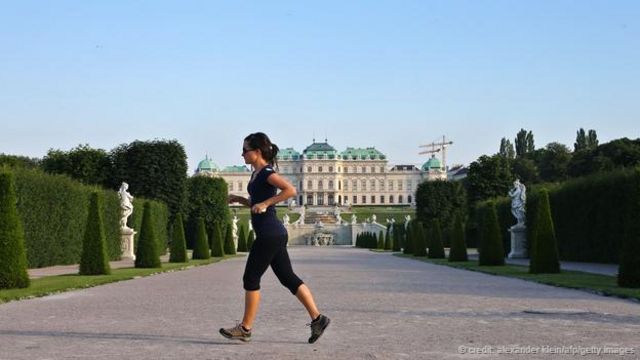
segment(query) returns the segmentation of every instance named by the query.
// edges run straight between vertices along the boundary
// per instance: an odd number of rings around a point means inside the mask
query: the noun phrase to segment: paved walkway
[[[292,247],[290,251],[295,270],[310,286],[322,311],[333,319],[328,331],[315,345],[306,344],[310,329],[304,326],[308,318],[302,307],[268,270],[263,280],[263,300],[254,329],[254,341],[246,344],[230,342],[216,333],[219,326],[231,326],[241,317],[243,306],[241,279],[245,258],[235,258],[209,265],[40,298],[0,304],[0,359],[422,359],[569,359],[577,356],[542,355],[496,355],[497,351],[583,351],[623,349],[635,353],[626,357],[588,355],[580,358],[604,359],[638,358],[640,354],[640,304],[630,301],[452,268],[360,249],[342,248]]]
[[[617,276],[618,272],[618,265],[616,264],[591,263],[579,262],[561,261],[561,269],[564,270],[576,271],[612,276]],[[516,265],[529,266],[529,259],[505,259],[506,263]],[[469,258],[471,260],[477,259],[478,257],[477,253],[475,255],[470,253]]]
[[[48,267],[28,269],[28,274],[31,279],[35,279],[48,276],[71,274],[77,274],[79,271],[79,264],[72,265],[60,265]],[[127,260],[111,261],[110,264],[111,269],[134,267],[134,260],[126,259]],[[170,259],[168,254],[160,257],[162,263],[166,263]],[[191,255],[191,251],[189,251],[189,258]]]

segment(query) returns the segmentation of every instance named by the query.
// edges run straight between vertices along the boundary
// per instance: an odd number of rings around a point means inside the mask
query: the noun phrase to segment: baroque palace
[[[447,173],[440,160],[433,156],[419,168],[414,165],[389,165],[385,155],[373,147],[363,148],[348,148],[340,153],[327,142],[316,142],[314,138],[314,142],[300,153],[292,148],[281,149],[278,155],[278,172],[297,188],[298,195],[296,200],[291,199],[289,203],[280,205],[340,206],[357,205],[377,206],[414,205],[415,198],[414,194],[419,183],[426,180],[447,179]],[[227,182],[230,194],[248,197],[247,186],[251,176],[251,170],[244,165],[219,168],[210,158],[206,158],[199,163],[195,175],[204,176],[221,177]]]

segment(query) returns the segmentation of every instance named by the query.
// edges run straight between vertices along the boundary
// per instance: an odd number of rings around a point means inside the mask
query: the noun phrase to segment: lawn
[[[617,284],[616,277],[611,276],[574,271],[563,271],[558,274],[530,274],[528,266],[513,265],[497,266],[479,266],[477,261],[457,262],[449,262],[445,259],[431,259],[396,253],[393,255],[415,260],[467,270],[480,272],[499,276],[503,276],[522,279],[555,286],[582,290],[602,295],[640,300],[640,289],[621,288]]]
[[[163,263],[161,268],[148,269],[134,268],[127,268],[113,269],[110,275],[83,276],[76,274],[72,274],[53,276],[49,276],[36,279],[32,279],[30,287],[21,289],[6,289],[0,290],[0,303],[28,298],[45,296],[52,294],[90,287],[157,274],[164,272],[185,270],[197,266],[208,265],[233,256],[225,256],[225,258],[213,258],[205,260],[191,260],[187,263]]]

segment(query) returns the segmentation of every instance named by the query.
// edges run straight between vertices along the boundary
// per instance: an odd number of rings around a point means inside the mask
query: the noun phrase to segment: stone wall
[[[337,224],[323,224],[322,232],[333,234],[335,243],[337,245],[349,245],[354,246],[356,237],[359,234],[363,232],[373,232],[377,234],[381,231],[386,231],[386,227],[384,225],[376,223],[359,223],[354,225],[350,224],[345,224],[341,225]],[[307,245],[307,238],[311,237],[316,229],[315,225],[311,224],[307,224],[295,225],[291,224],[286,226],[289,236],[289,245]]]

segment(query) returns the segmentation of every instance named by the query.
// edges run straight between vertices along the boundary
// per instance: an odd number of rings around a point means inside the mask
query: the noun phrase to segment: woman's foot
[[[311,327],[311,336],[308,340],[309,343],[313,343],[318,340],[318,339],[323,333],[330,323],[330,319],[323,315],[319,315],[318,317],[309,324],[307,325]]]
[[[229,328],[221,328],[219,331],[221,335],[229,339],[235,340],[239,340],[245,342],[251,341],[251,329],[246,330],[239,322],[235,327]]]

